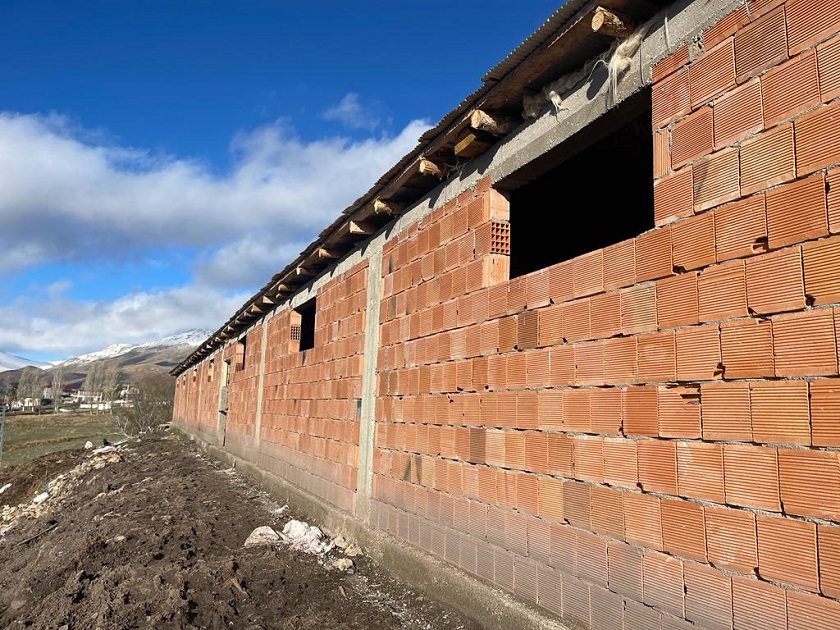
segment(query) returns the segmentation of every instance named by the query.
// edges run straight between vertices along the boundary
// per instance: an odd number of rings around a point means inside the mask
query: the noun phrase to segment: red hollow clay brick
[[[757,520],[759,567],[760,578],[791,584],[814,591],[819,589],[817,557],[817,540],[816,525],[812,523],[777,517],[758,515]]]
[[[725,378],[731,378],[770,377],[774,375],[774,368],[772,348],[772,326],[770,322],[763,320],[746,319],[729,322],[723,322],[720,327],[720,338],[722,359]]]
[[[721,262],[734,258],[749,256],[762,251],[767,242],[767,232],[765,208],[765,197],[762,193],[718,208],[714,210],[716,250],[716,259]]]
[[[663,437],[699,438],[701,433],[699,387],[690,387],[681,386],[677,387],[659,387],[658,394],[659,420],[659,434]]]
[[[629,335],[656,330],[657,326],[657,318],[655,286],[651,285],[632,287],[621,292],[621,303],[622,333]]]
[[[788,624],[788,628],[801,628],[811,630],[817,630],[832,627],[840,617],[840,602],[835,601],[809,594],[789,590],[786,591]]]
[[[805,290],[810,302],[816,305],[830,304],[840,301],[840,276],[836,273],[840,260],[840,237],[832,237],[818,242],[805,244],[802,249],[805,280]]]
[[[592,391],[591,396],[591,415],[592,421],[591,426],[593,431],[600,434],[615,435],[620,434],[623,413],[622,406],[622,391],[617,388],[600,388]]]
[[[678,560],[667,555],[654,552],[646,552],[643,557],[643,603],[671,613],[679,617],[684,617],[684,595],[683,564]]]
[[[607,582],[607,543],[605,539],[589,532],[577,532],[577,539],[576,575],[591,583],[606,586]]]
[[[710,49],[692,63],[689,67],[689,74],[691,105],[696,107],[723,91],[735,85],[735,51],[733,39],[729,39]],[[677,75],[673,75],[669,80],[673,80]],[[675,110],[676,106],[670,109]]]
[[[812,433],[812,443],[816,446],[840,446],[840,423],[836,422],[840,414],[840,379],[821,379],[812,381],[809,386],[811,427]]]
[[[637,441],[623,438],[605,438],[603,446],[604,464],[604,479],[606,483],[627,488],[636,488],[638,482],[637,463]]]
[[[643,440],[638,442],[638,468],[639,482],[643,490],[650,492],[659,492],[672,495],[677,495],[677,470],[675,442],[659,440]]]
[[[622,493],[614,489],[601,486],[593,486],[592,491],[591,513],[592,527],[595,532],[605,534],[618,539],[623,539],[624,533],[623,500]]]
[[[656,83],[673,72],[688,64],[689,58],[688,45],[685,44],[656,63],[651,70],[652,81]]]
[[[807,110],[820,103],[820,86],[817,70],[817,56],[813,51],[809,51],[770,71],[761,77],[765,122],[768,127]]]
[[[786,59],[788,55],[787,34],[784,9],[780,7],[756,20],[735,34],[735,60],[737,80],[741,82],[747,78],[775,65]]]
[[[755,79],[726,94],[716,101],[714,108],[714,140],[715,148],[721,148],[733,142],[759,132],[763,129],[762,91],[759,80]]]
[[[747,630],[760,630],[768,628],[785,628],[787,624],[785,591],[779,587],[752,579],[737,577],[732,578],[733,606],[733,620],[735,628],[743,628]]]
[[[747,302],[750,311],[757,314],[764,314],[804,309],[805,297],[802,275],[801,249],[797,247],[765,254],[746,260]]]
[[[748,24],[753,13],[747,10],[747,6],[741,6],[716,22],[703,33],[703,39],[704,43],[707,48],[712,48],[725,39],[731,37],[737,31],[747,24]]]
[[[600,386],[605,384],[604,347],[603,342],[577,344],[575,348],[575,384],[583,386]]]
[[[789,123],[770,130],[742,143],[740,153],[740,183],[742,195],[747,195],[771,186],[791,180],[796,176],[794,146],[793,125]]]
[[[820,589],[823,594],[836,598],[840,596],[840,527],[833,525],[818,525],[818,551],[820,571]]]
[[[657,319],[659,328],[670,328],[695,324],[698,322],[697,277],[697,273],[684,273],[657,281]]]
[[[600,436],[574,436],[574,463],[575,477],[578,479],[602,483],[604,473],[603,440]]]
[[[608,291],[612,289],[624,287],[631,285],[635,282],[635,239],[630,239],[604,248],[604,289]]]
[[[785,5],[790,53],[795,54],[811,46],[836,30],[836,24],[840,17],[840,9],[834,2],[822,3],[813,0],[792,0]]]
[[[624,412],[624,421],[623,430],[626,435],[641,435],[651,437],[657,437],[659,432],[658,421],[658,393],[656,387],[631,387],[624,390],[623,406]]]
[[[698,269],[714,263],[716,258],[715,249],[714,216],[710,213],[706,213],[678,222],[672,228],[673,254],[673,263],[676,268],[687,270]]]
[[[821,173],[805,179],[768,191],[766,196],[769,248],[774,248],[828,235],[825,180]]]
[[[727,503],[773,511],[780,511],[779,482],[777,458],[775,449],[748,445],[724,444],[725,489]]]
[[[706,523],[708,560],[717,567],[734,570],[744,573],[752,573],[758,564],[756,529],[756,516],[751,512],[728,508],[706,507],[704,511]]]
[[[784,444],[810,444],[810,429],[808,391],[807,381],[789,381],[754,382],[750,386],[752,425],[753,438],[756,442]]]
[[[655,221],[657,225],[662,225],[679,218],[691,216],[694,208],[693,199],[693,180],[691,167],[687,166],[677,172],[662,178],[654,183],[654,209]],[[610,270],[609,259],[605,257],[605,284],[608,284],[607,274],[616,272]]]
[[[705,501],[720,503],[725,503],[723,453],[721,444],[712,444],[700,442],[677,442],[677,460],[679,495]]]
[[[551,266],[548,271],[549,275],[549,296],[554,303],[564,302],[572,299],[574,295],[573,286],[573,261],[564,261],[564,262]]]
[[[583,340],[591,338],[590,301],[587,297],[586,298],[563,304],[563,323],[564,337],[567,341],[571,342]]]
[[[830,452],[782,449],[779,453],[779,472],[782,502],[786,513],[835,520],[840,520],[840,468],[836,452]]]
[[[613,292],[596,295],[590,298],[591,333],[594,338],[601,339],[614,336],[621,332],[621,296],[619,292],[613,290]]]
[[[661,178],[671,171],[671,161],[669,141],[669,136],[667,130],[661,130],[653,133],[654,172],[653,174],[655,179]]]
[[[671,129],[671,155],[673,167],[677,169],[681,166],[711,152],[714,146],[712,111],[711,107],[704,107],[694,112],[674,125]]]
[[[797,175],[801,176],[834,164],[840,161],[840,116],[838,110],[840,103],[834,103],[815,110],[797,119],[794,124],[795,136]]]
[[[661,503],[663,539],[665,551],[679,557],[691,559],[700,562],[706,562],[706,542],[704,512],[702,506],[692,502],[666,499]]]
[[[571,431],[588,432],[591,430],[591,389],[568,389],[563,391],[563,408],[564,428]]]
[[[661,499],[654,495],[633,493],[624,493],[625,535],[627,542],[654,549],[662,549],[662,538],[660,505]]]
[[[652,118],[655,129],[664,126],[676,118],[690,112],[691,103],[689,77],[689,69],[683,69],[656,83],[652,89]],[[716,77],[704,75],[699,84],[703,86],[711,85]],[[732,71],[734,83],[734,57],[733,55]],[[714,72],[714,68],[710,68],[710,72]]]
[[[701,322],[707,322],[734,317],[747,315],[747,302],[745,264],[743,261],[733,261],[705,269],[699,274],[698,281],[699,317]]]
[[[603,291],[603,250],[599,249],[582,255],[573,259],[573,289],[575,298],[582,297]],[[546,298],[548,289],[546,286]]]
[[[819,77],[819,84],[822,100],[827,101],[840,95],[840,37],[836,37],[817,47],[817,65]]]
[[[818,309],[801,312],[781,315],[773,318],[773,344],[775,371],[777,376],[801,376],[832,375],[837,374],[837,353],[835,338],[834,318],[831,309]]]
[[[684,566],[686,618],[698,624],[702,627],[719,628],[730,628],[732,624],[732,599],[730,578],[714,568],[687,562]]]
[[[740,194],[739,171],[739,152],[737,147],[730,147],[698,161],[693,164],[693,194],[695,211],[700,211],[738,198]]]
[[[655,333],[639,336],[637,342],[639,379],[643,382],[652,383],[674,381],[676,377],[676,354],[675,337],[673,331]]]
[[[689,381],[708,380],[720,378],[722,374],[722,364],[719,329],[717,325],[706,325],[677,329],[676,334],[677,369],[677,381]]]
[[[749,383],[745,382],[704,383],[701,388],[703,438],[707,440],[715,440],[752,441]]]
[[[621,542],[610,541],[608,545],[608,557],[609,561],[608,572],[609,587],[612,591],[628,597],[632,600],[640,601],[642,597],[642,555],[639,550]]]
[[[661,227],[647,232],[637,237],[635,245],[636,255],[636,283],[664,277],[671,275],[673,269],[672,252],[671,231],[670,227]]]

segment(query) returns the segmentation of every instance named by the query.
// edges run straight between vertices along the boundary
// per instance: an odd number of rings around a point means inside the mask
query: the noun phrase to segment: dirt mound
[[[169,437],[147,439],[127,447],[78,476],[69,469],[80,460],[80,454],[56,454],[40,461],[0,471],[3,483],[12,483],[13,496],[30,500],[47,480],[67,472],[63,488],[39,506],[38,516],[18,518],[0,541],[0,627],[57,628],[247,628],[479,628],[474,623],[436,605],[382,573],[362,557],[356,557],[354,574],[327,569],[323,559],[279,547],[242,548],[253,528],[269,524],[279,531],[289,519],[306,517],[289,511],[272,516],[275,504],[236,475],[216,467],[193,448]],[[5,492],[0,503],[9,502]]]

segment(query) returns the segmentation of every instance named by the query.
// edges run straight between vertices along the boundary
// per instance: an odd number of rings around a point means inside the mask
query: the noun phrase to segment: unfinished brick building
[[[514,599],[486,612],[500,621],[522,601],[569,621],[593,628],[840,628],[840,377],[840,184],[840,0],[715,0],[655,6],[639,0],[570,1],[483,78],[483,85],[422,138],[418,146],[330,225],[301,256],[275,277],[176,370],[175,422],[208,447],[308,503],[327,521],[392,550],[409,564],[431,566],[433,556],[454,569],[438,573],[441,584],[469,583],[472,592],[513,593]]]

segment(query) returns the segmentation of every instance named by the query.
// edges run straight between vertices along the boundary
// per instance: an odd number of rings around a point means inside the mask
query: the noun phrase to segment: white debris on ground
[[[344,558],[340,558],[332,562],[330,566],[335,569],[342,571],[346,571],[353,568],[354,564],[352,560],[346,557]]]
[[[300,551],[321,557],[327,566],[342,571],[350,571],[354,566],[354,562],[349,558],[361,555],[362,551],[359,546],[349,542],[341,535],[331,540],[318,527],[299,520],[292,519],[287,522],[280,533],[268,526],[261,526],[253,530],[244,543],[244,547],[271,546],[287,545],[291,551]],[[339,549],[343,556],[329,562],[326,557],[334,549]],[[285,506],[274,513],[282,513],[289,506]]]
[[[1,487],[0,488],[0,495],[1,495],[7,490],[10,488],[12,484],[10,483],[8,483]]]
[[[87,441],[84,446],[85,450],[89,450],[93,448],[93,444],[91,441]]]
[[[281,540],[281,539],[277,532],[268,526],[262,526],[257,528],[249,535],[244,544],[244,547],[270,546],[278,544]]]
[[[43,491],[37,494],[29,503],[12,506],[5,505],[0,508],[0,543],[8,531],[15,527],[19,520],[23,518],[37,518],[49,511],[52,500],[70,492],[88,472],[101,469],[110,464],[123,461],[118,448],[114,446],[107,446],[93,451],[93,453],[70,470],[57,476],[45,484]]]
[[[323,555],[329,552],[334,546],[330,542],[326,541],[323,532],[317,527],[302,521],[294,520],[290,520],[284,527],[282,534],[285,542],[289,544],[291,550],[301,551],[315,555]]]

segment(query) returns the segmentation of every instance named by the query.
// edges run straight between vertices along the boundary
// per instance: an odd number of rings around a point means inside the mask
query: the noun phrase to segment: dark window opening
[[[643,90],[598,119],[550,152],[499,184],[510,193],[510,277],[514,278],[636,236],[654,227],[653,182],[653,149],[650,90]]]
[[[315,323],[316,299],[314,298],[295,309],[300,316],[299,350],[304,351],[314,347],[315,335]]]
[[[246,363],[247,337],[243,337],[238,340],[236,351],[236,371],[245,369]]]

